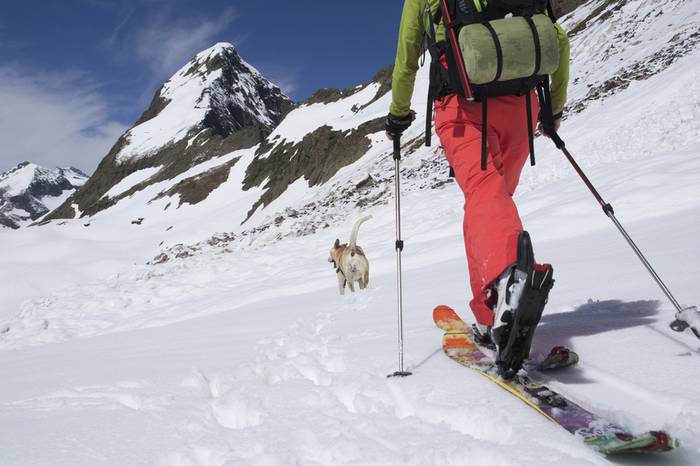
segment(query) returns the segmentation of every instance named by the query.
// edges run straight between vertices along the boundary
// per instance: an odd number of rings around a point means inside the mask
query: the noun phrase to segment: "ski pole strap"
[[[426,2],[426,13],[429,20],[429,27],[428,36],[427,40],[428,50],[431,55],[433,62],[439,61],[440,57],[440,51],[437,45],[437,41],[435,25],[435,20],[437,19],[439,22],[439,18],[434,18],[432,15],[430,8],[430,2]],[[438,17],[440,16],[440,12],[438,10]]]
[[[425,146],[428,147],[431,145],[432,121],[432,112],[435,95],[433,88],[433,81],[437,74],[435,69],[436,63],[439,63],[440,53],[436,40],[436,33],[434,21],[430,8],[430,3],[426,1],[426,13],[429,20],[429,29],[427,40],[428,50],[431,56],[430,73],[430,83],[428,87],[428,91],[425,128]]]
[[[547,4],[546,9],[548,14],[550,18],[553,23],[556,23],[557,19],[554,13],[553,8],[550,0],[550,1],[547,1]]]
[[[552,114],[551,97],[548,79],[541,82],[535,87],[540,105],[540,119],[545,132],[550,138],[558,149],[563,150],[565,146],[564,142],[557,133],[554,126],[554,119]]]
[[[532,117],[531,93],[527,92],[525,97],[526,101],[526,113],[528,133],[528,139],[530,155],[531,166],[535,166],[534,140]]]

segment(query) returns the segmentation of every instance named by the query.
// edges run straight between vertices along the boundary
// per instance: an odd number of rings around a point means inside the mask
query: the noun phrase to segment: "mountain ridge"
[[[158,209],[205,203],[216,190],[232,199],[253,198],[247,206],[238,205],[246,214],[229,231],[255,230],[271,225],[286,212],[310,212],[331,200],[352,199],[352,206],[366,206],[387,200],[391,192],[380,187],[392,166],[382,129],[390,97],[391,66],[380,71],[370,82],[341,90],[325,88],[295,106],[269,131],[255,126],[243,129],[224,139],[216,148],[210,135],[225,128],[211,128],[183,139],[158,156],[135,158],[127,172],[116,177],[122,179],[136,172],[150,175],[116,196],[103,196],[109,189],[109,179],[97,198],[91,200],[77,213],[88,218],[132,196],[151,213],[140,214],[156,219]],[[566,119],[624,90],[634,82],[649,79],[695,49],[697,45],[687,2],[680,0],[663,3],[655,1],[622,0],[611,2],[569,2],[569,8],[585,3],[561,18],[572,39],[572,75]],[[435,137],[432,149],[422,148],[420,122],[424,122],[427,68],[418,70],[412,105],[418,112],[417,122],[404,136],[405,165],[412,156],[421,160],[405,172],[423,186],[440,187],[451,181],[442,174],[444,162],[427,154],[440,151]],[[158,105],[154,103],[139,120],[148,121],[159,116]],[[190,64],[181,70],[182,75],[198,74],[202,68]],[[670,40],[675,48],[688,45],[682,53],[664,53]],[[347,190],[362,184],[363,199]],[[592,54],[593,47],[611,43],[602,53]],[[208,51],[198,54],[200,62],[206,62]],[[437,172],[423,173],[417,167],[423,167]],[[299,231],[315,231],[316,227],[309,229],[302,225]],[[596,66],[579,66],[594,61]],[[153,176],[149,171],[161,167]],[[75,215],[71,208],[65,216]],[[200,215],[208,215],[206,206]],[[54,213],[48,218],[60,217]],[[241,152],[250,149],[255,153]]]
[[[92,215],[114,205],[120,200],[150,184],[171,179],[200,163],[236,150],[256,146],[295,105],[277,86],[266,80],[257,70],[242,59],[230,43],[218,43],[196,55],[159,88],[149,106],[130,129],[123,134],[98,166],[94,174],[81,190],[48,216],[47,220],[76,217],[76,211],[72,206],[77,204],[79,215]],[[159,172],[115,197],[103,196],[114,186],[128,176],[140,170],[162,166]]]
[[[85,173],[74,167],[49,169],[30,162],[25,161],[7,171],[0,174],[0,225],[8,228],[17,229],[42,217],[55,207],[57,199],[65,198],[67,192],[72,192],[84,184],[88,177]]]

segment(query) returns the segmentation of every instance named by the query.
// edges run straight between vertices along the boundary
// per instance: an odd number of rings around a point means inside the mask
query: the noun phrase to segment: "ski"
[[[450,306],[440,305],[433,310],[433,318],[437,326],[445,332],[442,341],[443,351],[453,360],[477,372],[518,398],[546,418],[562,427],[574,435],[583,439],[585,444],[606,455],[633,452],[664,452],[677,448],[679,442],[663,431],[651,431],[639,434],[632,434],[627,430],[592,413],[528,375],[523,369],[512,379],[507,380],[500,377],[495,362],[475,343],[473,329],[462,320]]]

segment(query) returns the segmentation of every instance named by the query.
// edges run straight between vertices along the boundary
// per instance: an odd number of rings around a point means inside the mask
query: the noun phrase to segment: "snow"
[[[80,172],[76,169],[72,167],[63,168],[65,178],[74,186],[82,186],[87,180],[84,174]]]
[[[171,100],[158,115],[129,130],[126,135],[129,142],[118,154],[116,159],[119,164],[131,159],[144,157],[168,144],[177,142],[185,137],[192,127],[202,121],[208,110],[209,96],[202,94],[202,89],[213,84],[222,72],[219,70],[203,75],[196,73],[188,76],[184,76],[188,69],[189,65],[182,69],[172,78],[167,82],[161,94],[163,98]]]
[[[128,175],[121,180],[106,193],[105,193],[103,197],[110,198],[114,198],[129,190],[136,185],[148,179],[159,171],[163,166],[156,166],[142,169]]]
[[[269,139],[273,139],[278,135],[288,142],[299,142],[308,133],[326,124],[336,130],[345,130],[354,128],[368,119],[364,118],[366,112],[362,112],[359,116],[351,110],[355,106],[360,106],[371,100],[377,93],[379,85],[372,83],[350,97],[329,103],[319,103],[303,106],[293,111],[273,132]],[[383,106],[385,114],[386,106]]]
[[[261,124],[271,126],[272,120],[256,88],[256,83],[265,80],[256,69],[241,59],[241,69],[236,77],[239,84],[232,94],[221,95],[221,91],[215,84],[222,75],[221,69],[211,71],[206,68],[207,61],[229,49],[234,49],[232,44],[221,42],[199,53],[187,64],[175,73],[163,86],[159,96],[167,102],[164,108],[154,117],[130,129],[126,134],[128,142],[116,157],[117,164],[145,157],[170,144],[174,144],[187,136],[191,130],[201,123],[210,108],[213,94],[217,94],[220,100],[230,100],[241,106],[253,104],[247,109],[254,114]]]
[[[32,163],[27,164],[5,173],[0,176],[0,191],[4,191],[5,196],[10,197],[23,194],[36,175],[37,169],[41,168],[37,165]]]
[[[317,209],[309,220],[335,219],[310,236],[288,235],[301,225],[290,220],[225,244],[205,240],[217,231],[236,234],[261,226],[283,209],[329,198],[333,191],[392,168],[391,145],[377,133],[367,154],[324,185],[311,188],[300,179],[272,204],[242,224],[262,188],[240,189],[256,147],[204,162],[177,178],[152,185],[95,216],[0,234],[0,366],[8,383],[0,385],[0,425],[13,427],[0,437],[0,463],[36,465],[288,465],[607,465],[612,463],[477,374],[444,357],[430,311],[437,304],[450,304],[471,322],[461,227],[463,197],[455,183],[427,191],[416,179],[402,178],[405,362],[414,375],[405,379],[386,379],[397,367],[393,203],[363,209],[340,202]],[[666,429],[681,440],[682,448],[666,455],[614,458],[614,464],[696,465],[700,449],[700,342],[688,331],[679,335],[668,328],[676,313],[566,161],[547,140],[537,140],[537,167],[526,169],[516,198],[525,224],[534,239],[537,259],[553,263],[556,282],[534,342],[533,355],[542,356],[555,344],[565,344],[581,354],[579,367],[541,376],[554,389],[631,430]],[[655,268],[683,305],[699,304],[700,164],[696,151],[700,133],[700,52],[695,51],[648,80],[640,81],[564,120],[562,131],[566,144]],[[339,297],[334,274],[326,259],[335,238],[346,239],[358,216],[373,215],[361,228],[358,241],[370,258],[370,290]],[[227,181],[200,204],[177,207],[177,198],[153,198],[182,180],[235,160]],[[387,112],[385,98],[353,116],[348,103],[295,110],[317,122],[328,119],[335,128],[345,128],[344,121]],[[402,158],[403,173],[436,156],[426,147]],[[166,248],[182,243],[187,254],[153,266],[146,263]],[[313,126],[287,121],[279,136],[291,141]],[[414,108],[424,112],[424,85],[417,83]],[[420,136],[423,125],[417,124],[406,133],[406,141]],[[585,81],[572,86],[572,95],[586,95]],[[350,101],[362,104],[372,98],[369,92]],[[598,4],[592,2],[575,14],[585,15]]]
[[[282,241],[252,250],[241,248],[229,253],[213,248],[186,259],[155,266],[136,265],[109,279],[87,280],[34,304],[22,320],[40,327],[8,331],[0,361],[13,382],[0,388],[0,417],[5,425],[23,426],[2,440],[4,456],[10,464],[227,464],[555,464],[602,465],[608,462],[482,378],[454,364],[439,351],[440,334],[430,320],[430,311],[436,303],[464,304],[465,269],[460,236],[461,196],[454,185],[442,191],[408,193],[404,199],[406,338],[406,363],[415,375],[402,381],[384,378],[395,369],[394,261],[391,206],[371,209],[374,219],[363,226],[358,240],[371,256],[371,290],[340,298],[325,256],[335,236],[348,236],[354,218],[319,235]],[[596,208],[580,212],[596,229],[585,232],[542,209],[525,216],[535,239],[558,225],[558,235],[537,242],[537,254],[554,262],[558,281],[534,348],[541,354],[553,343],[567,343],[582,354],[582,367],[552,376],[551,385],[633,429],[669,428],[684,441],[684,450],[668,455],[667,464],[692,464],[698,451],[696,424],[700,419],[700,392],[695,383],[699,350],[693,338],[671,332],[665,324],[674,316],[633,256]],[[684,299],[698,301],[697,273],[688,269],[700,256],[693,243],[698,232],[697,203],[652,222],[642,216],[627,225],[658,268]],[[660,167],[622,159],[597,166],[589,174],[594,178],[624,170],[634,177],[648,176],[651,183],[630,188],[629,200],[644,202],[646,191],[657,191],[667,180],[654,178]],[[576,180],[569,178],[533,189],[519,201],[528,208],[530,199],[557,199],[556,194]],[[688,201],[681,195],[659,198],[647,207],[651,218],[664,203]],[[667,167],[693,159],[692,153],[666,154]],[[43,449],[29,448],[26,436],[42,440]],[[663,248],[655,238],[674,232]],[[85,242],[80,246],[94,257],[100,253]],[[600,190],[611,191],[614,179],[601,182]],[[578,200],[588,205],[587,192],[579,192]],[[700,175],[700,166],[687,169]]]
[[[322,126],[326,125],[337,131],[346,131],[354,129],[364,122],[374,119],[385,117],[391,100],[391,93],[385,94],[380,98],[370,104],[375,97],[379,88],[378,83],[371,83],[359,91],[346,98],[330,103],[317,103],[296,108],[277,126],[268,139],[277,143],[299,143],[306,134]],[[420,122],[424,117],[427,97],[428,73],[428,67],[424,66],[418,72],[411,105],[417,114],[416,121]]]
[[[76,189],[65,189],[58,195],[54,196],[46,194],[40,197],[38,193],[45,192],[50,189],[53,193],[60,186],[64,188],[67,180],[74,186],[81,186],[87,179],[86,175],[73,168],[45,168],[29,162],[24,162],[4,173],[0,174],[0,206],[6,206],[2,216],[14,224],[21,226],[26,226],[41,219],[36,217],[42,212],[44,206],[49,211],[57,207],[73,193]],[[10,198],[19,195],[19,200]],[[28,211],[23,207],[31,205]],[[13,206],[11,210],[7,203]]]
[[[75,191],[74,189],[63,191],[61,195],[57,196],[44,196],[41,198],[41,202],[49,211],[52,211],[64,203]],[[82,178],[80,184],[84,183],[86,179]]]
[[[86,180],[86,176],[72,168],[46,168],[30,162],[25,162],[8,171],[0,174],[0,191],[6,198],[23,194],[29,187],[33,183],[41,183],[54,184],[60,182],[62,178],[67,179],[74,186],[80,186],[84,184]],[[51,201],[50,196],[45,196],[49,203]]]

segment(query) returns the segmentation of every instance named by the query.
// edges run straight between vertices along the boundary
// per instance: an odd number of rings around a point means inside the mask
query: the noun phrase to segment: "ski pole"
[[[401,150],[400,135],[395,135],[393,139],[393,154],[395,173],[395,208],[396,240],[395,244],[396,252],[397,278],[397,300],[398,322],[398,352],[399,370],[386,377],[405,377],[413,374],[404,370],[403,347],[403,314],[402,291],[402,278],[401,255],[404,244],[401,238],[400,196],[400,168]]]
[[[596,199],[602,208],[605,215],[609,217],[640,260],[647,270],[677,311],[675,320],[669,324],[670,328],[675,331],[680,332],[690,328],[695,336],[700,340],[700,311],[694,306],[683,308],[651,265],[616,217],[612,205],[604,200],[565,146],[564,142],[557,134],[552,125],[547,130],[547,132],[556,146],[566,157],[574,169]]]

